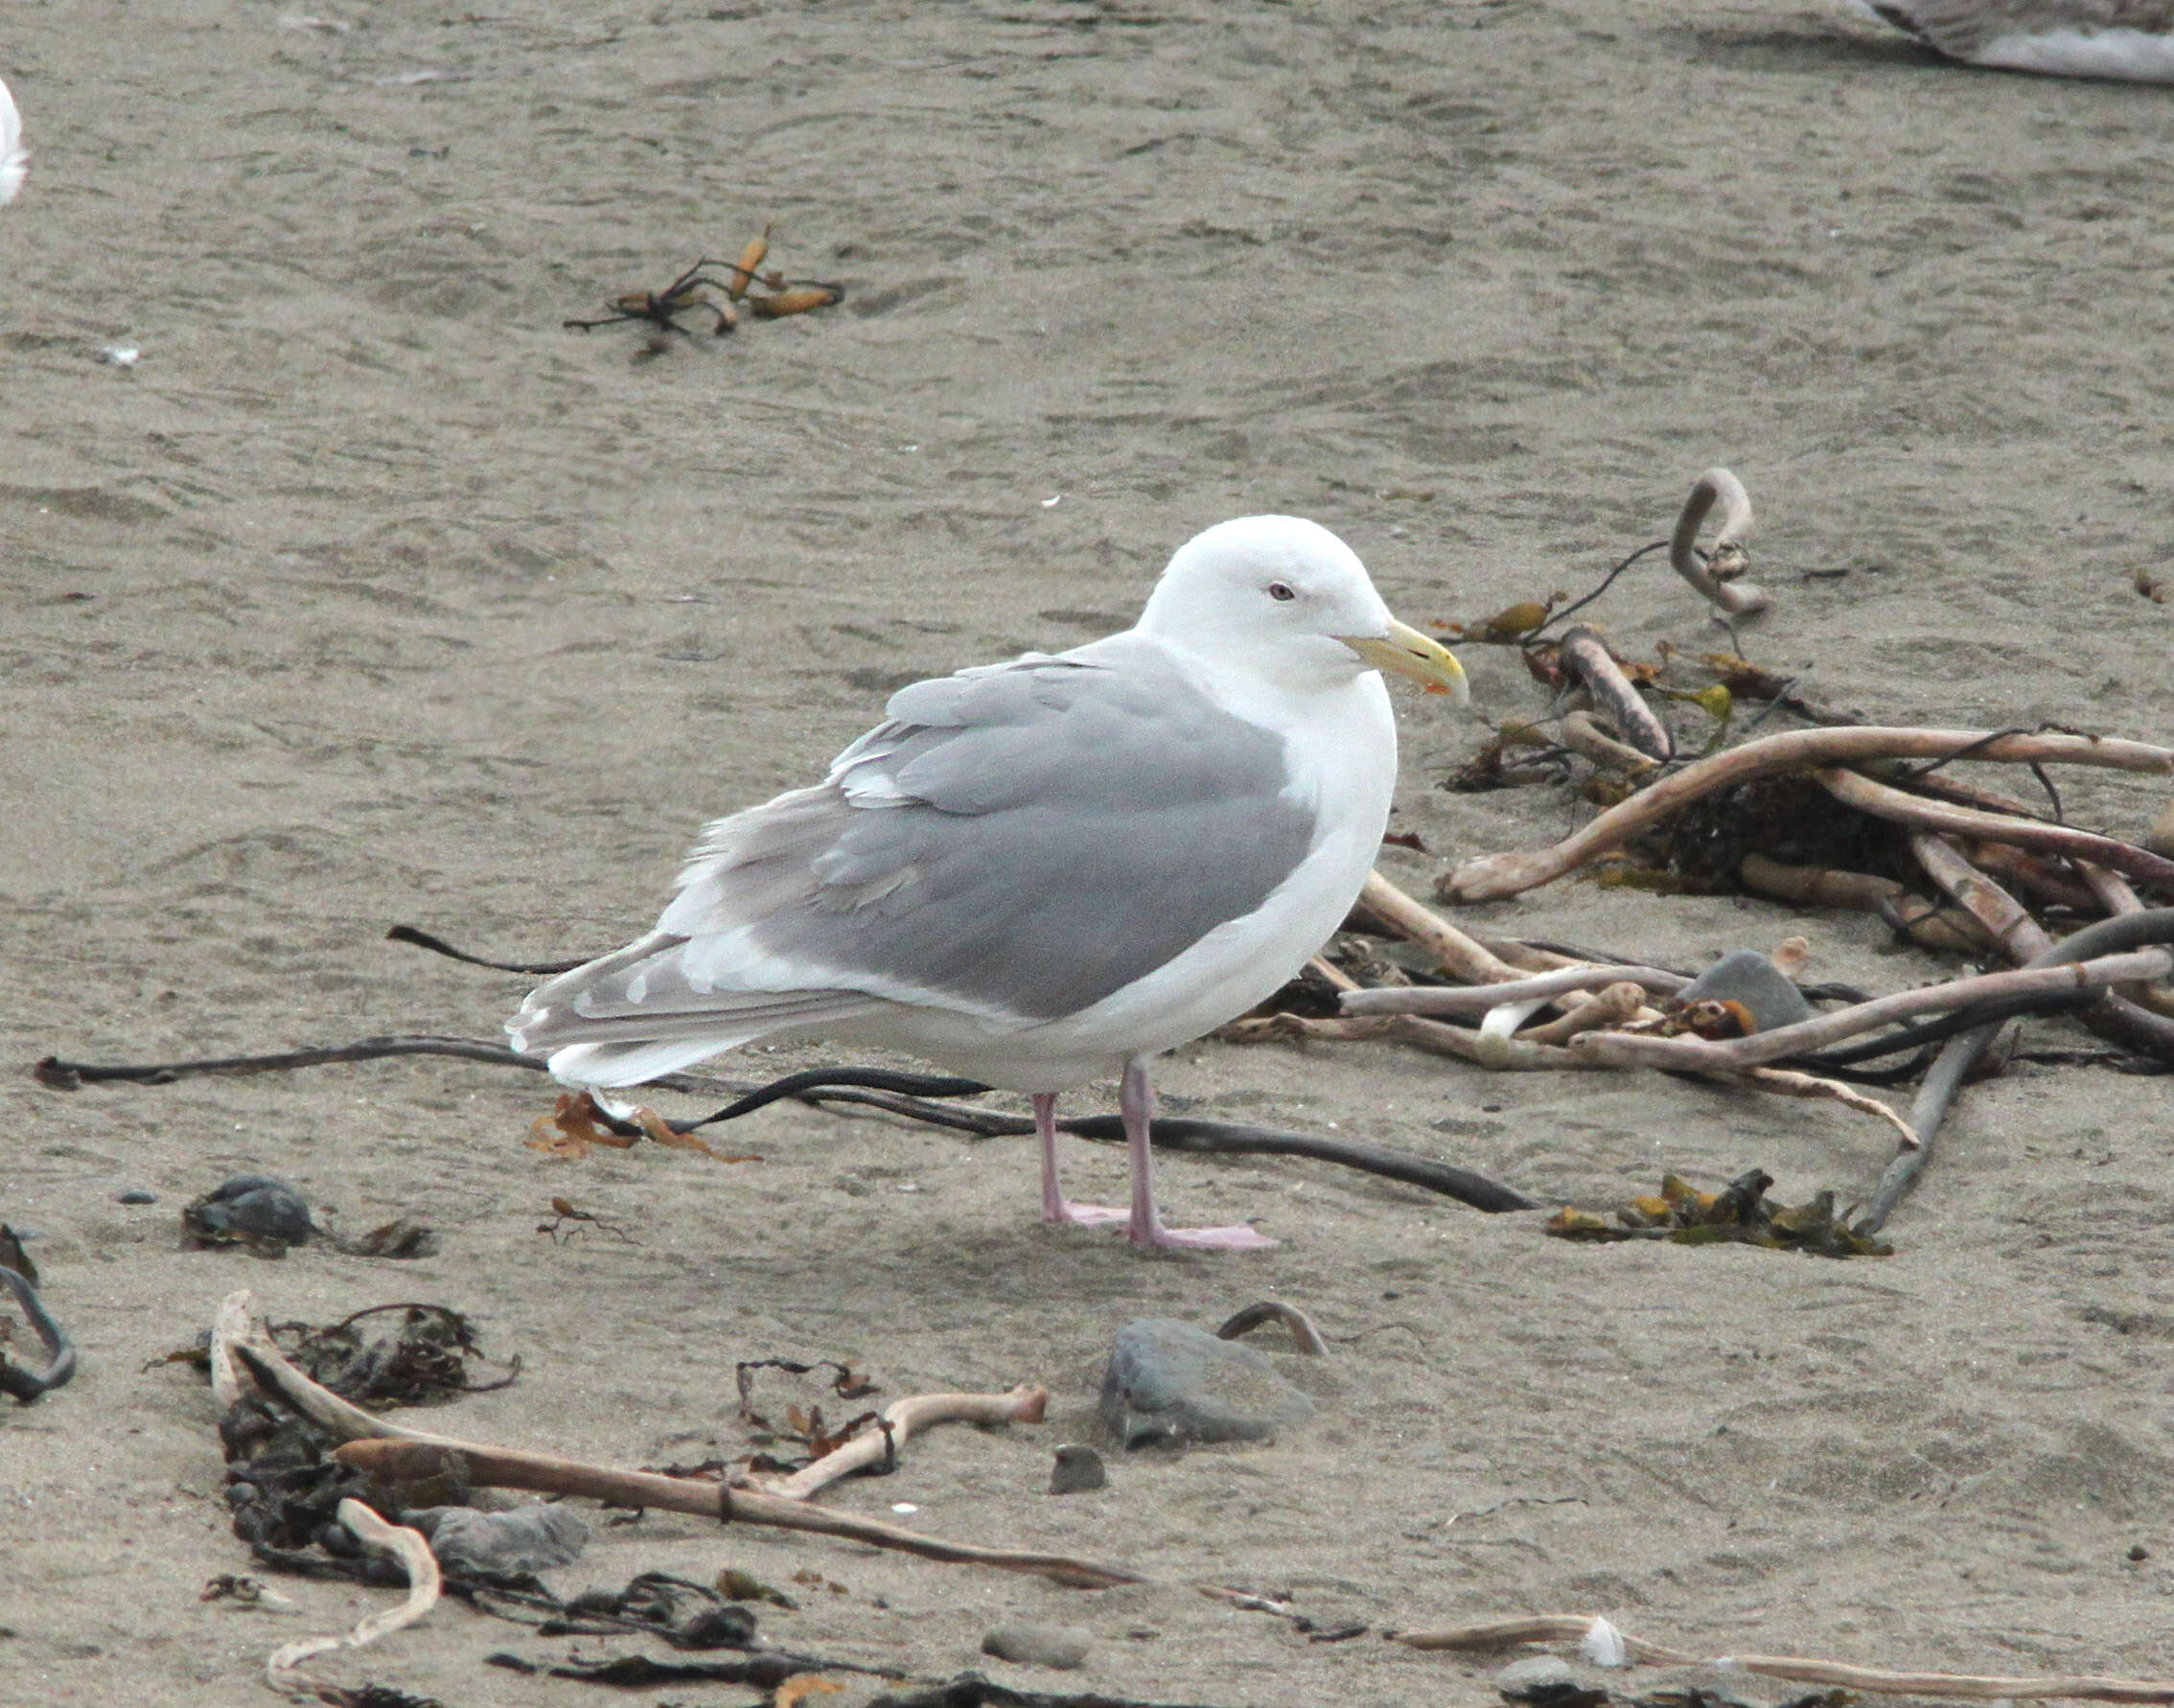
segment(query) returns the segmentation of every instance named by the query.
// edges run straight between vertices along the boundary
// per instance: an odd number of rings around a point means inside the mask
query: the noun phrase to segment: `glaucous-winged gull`
[[[1273,1244],[1249,1227],[1165,1229],[1151,1194],[1149,1061],[1246,1011],[1288,980],[1340,924],[1375,862],[1397,775],[1397,735],[1382,669],[1464,696],[1464,673],[1445,648],[1393,619],[1354,552],[1323,526],[1290,517],[1249,517],[1209,528],[1175,553],[1133,629],[1055,656],[1034,655],[910,685],[890,697],[885,721],[839,754],[824,781],[708,824],[652,934],[540,985],[507,1026],[518,1049],[544,1053],[561,1080],[590,1088],[628,1088],[753,1040],[811,1037],[894,1049],[1030,1096],[1041,1142],[1045,1221],[1124,1221],[1135,1245],[1246,1249]],[[1069,1203],[1058,1192],[1053,1109],[1057,1093],[1117,1071],[1134,1179],[1129,1212]]]
[[[1903,30],[1951,58],[1983,66],[2079,77],[2174,84],[2174,0],[1853,0],[1855,9]]]

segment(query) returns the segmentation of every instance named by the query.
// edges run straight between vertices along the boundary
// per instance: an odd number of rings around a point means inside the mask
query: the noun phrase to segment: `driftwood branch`
[[[2139,881],[2174,887],[2174,863],[2131,843],[2070,827],[1933,801],[1884,784],[1846,769],[1825,768],[1816,773],[1820,784],[1842,802],[1871,816],[1918,828],[2008,842],[2024,848],[2087,860]]]
[[[1945,835],[1918,830],[1908,838],[1912,853],[1934,883],[1969,913],[2010,962],[2020,965],[2051,946],[2052,939],[2031,915],[2001,888],[1962,855]]]
[[[1340,997],[1341,1008],[1348,1015],[1377,1015],[1394,1014],[1480,1016],[1502,1004],[1601,988],[1626,981],[1656,994],[1670,995],[1690,981],[1685,976],[1654,967],[1602,964],[1566,968],[1495,984],[1457,987],[1434,986],[1396,986],[1353,991]]]
[[[2135,1680],[2087,1675],[2021,1676],[1894,1672],[1798,1656],[1742,1654],[1708,1658],[1619,1632],[1630,1656],[1642,1663],[1666,1666],[1708,1666],[1719,1670],[1877,1694],[1930,1696],[1977,1700],[2062,1698],[2128,1703],[2174,1703],[2174,1681]],[[1597,1624],[1592,1615],[1551,1615],[1396,1633],[1395,1641],[1422,1650],[1492,1649],[1525,1643],[1584,1640]]]
[[[1518,970],[1465,932],[1441,917],[1376,872],[1370,874],[1359,895],[1358,906],[1396,933],[1432,952],[1445,971],[1470,983],[1503,982],[1517,978]]]
[[[1894,878],[1825,867],[1785,864],[1756,852],[1746,854],[1739,865],[1737,878],[1751,893],[1799,906],[1828,908],[1877,913],[1889,902],[1908,893],[1907,887]]]
[[[402,1605],[362,1619],[348,1634],[301,1639],[275,1651],[266,1661],[266,1681],[274,1689],[299,1701],[324,1700],[316,1684],[299,1671],[303,1662],[317,1654],[342,1648],[360,1648],[421,1620],[435,1606],[441,1596],[441,1571],[426,1538],[418,1531],[389,1523],[362,1501],[345,1497],[335,1510],[339,1522],[359,1540],[393,1554],[401,1562],[409,1580],[408,1595]]]
[[[1636,750],[1630,758],[1641,765],[1673,758],[1676,747],[1666,727],[1639,694],[1596,630],[1580,623],[1564,633],[1557,646],[1561,664],[1583,682],[1596,708],[1611,722],[1624,742]]]
[[[597,1499],[616,1506],[666,1510],[706,1517],[828,1535],[946,1562],[973,1564],[1034,1575],[1070,1587],[1106,1587],[1150,1580],[1127,1568],[1035,1551],[986,1548],[930,1536],[879,1520],[829,1510],[775,1494],[647,1473],[617,1470],[544,1454],[470,1445],[447,1446],[422,1442],[384,1439],[351,1442],[335,1450],[334,1458],[367,1474],[395,1482],[418,1480],[453,1469],[471,1485]]]
[[[960,1421],[985,1426],[1019,1421],[1036,1423],[1043,1421],[1050,1396],[1047,1387],[1023,1383],[1004,1395],[935,1394],[903,1397],[882,1410],[881,1420],[792,1475],[775,1479],[750,1477],[735,1485],[792,1500],[806,1500],[825,1487],[869,1466],[889,1462],[911,1438],[940,1422]]]
[[[1700,476],[1683,505],[1670,542],[1670,562],[1679,575],[1727,616],[1748,615],[1767,608],[1771,601],[1766,591],[1740,578],[1749,560],[1744,544],[1753,527],[1753,509],[1743,483],[1726,468],[1714,468]],[[1723,505],[1723,518],[1712,554],[1700,554],[1695,543],[1701,525],[1717,501]]]
[[[2069,762],[2156,774],[2174,773],[2174,750],[2133,742],[2060,733],[2027,734],[1881,727],[1792,730],[1744,744],[1684,768],[1597,817],[1584,828],[1551,847],[1512,851],[1467,861],[1437,880],[1437,895],[1460,903],[1504,898],[1551,881],[1629,841],[1701,796],[1761,776],[1882,758],[1958,758],[2013,763]]]

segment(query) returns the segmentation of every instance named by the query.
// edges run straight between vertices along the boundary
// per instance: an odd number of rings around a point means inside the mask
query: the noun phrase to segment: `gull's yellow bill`
[[[1429,693],[1450,693],[1460,705],[1469,703],[1469,685],[1459,661],[1446,648],[1403,623],[1392,620],[1384,637],[1337,637],[1370,665],[1422,683]]]

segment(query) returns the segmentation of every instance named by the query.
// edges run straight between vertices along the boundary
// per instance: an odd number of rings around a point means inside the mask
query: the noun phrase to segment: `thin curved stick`
[[[56,1319],[47,1311],[35,1285],[12,1267],[0,1264],[0,1281],[13,1296],[45,1349],[48,1366],[42,1371],[26,1370],[0,1355],[0,1390],[25,1405],[66,1384],[77,1372],[77,1352],[73,1342]]]
[[[1549,847],[1510,851],[1470,860],[1439,877],[1435,890],[1440,898],[1459,903],[1506,898],[1558,878],[1627,842],[1700,796],[1760,775],[1881,758],[1911,757],[1954,758],[1967,751],[1972,759],[2012,763],[2069,762],[2156,774],[2174,773],[2174,750],[2138,743],[2057,733],[2025,734],[1886,727],[1852,727],[1790,731],[1753,741],[1693,764],[1604,813],[1570,837]]]
[[[1682,508],[1670,542],[1670,562],[1677,571],[1705,598],[1730,616],[1749,615],[1769,606],[1770,597],[1756,586],[1736,578],[1749,562],[1744,544],[1753,527],[1753,512],[1748,496],[1738,477],[1725,468],[1714,468],[1700,475]],[[1695,544],[1700,526],[1718,499],[1723,506],[1723,516],[1712,554],[1700,554]]]
[[[335,1512],[340,1523],[361,1541],[392,1553],[401,1561],[409,1581],[408,1596],[401,1605],[364,1618],[348,1634],[304,1639],[284,1646],[266,1660],[266,1682],[272,1688],[298,1700],[322,1700],[318,1687],[299,1671],[302,1662],[317,1654],[343,1648],[359,1648],[426,1618],[441,1599],[442,1578],[428,1540],[416,1530],[392,1524],[361,1501],[350,1497],[340,1500]]]
[[[2091,1675],[2013,1676],[1896,1672],[1795,1656],[1743,1654],[1706,1659],[1620,1631],[1630,1654],[1642,1663],[1666,1666],[1707,1665],[1719,1670],[1881,1694],[1922,1695],[1978,1700],[2064,1698],[2130,1703],[2174,1703],[2174,1681],[2133,1680]],[[1394,1641],[1422,1650],[1499,1648],[1521,1643],[1583,1640],[1596,1624],[1592,1615],[1549,1615],[1395,1633]]]
[[[2009,817],[1935,801],[1883,784],[1851,770],[1828,768],[1816,772],[1816,780],[1841,802],[1872,816],[1918,828],[2012,843],[2025,848],[2089,860],[2133,879],[2174,888],[2174,862],[2129,843],[2067,826]]]
[[[1350,1015],[1413,1014],[1479,1016],[1503,1003],[1601,988],[1626,981],[1656,994],[1672,994],[1690,981],[1685,976],[1656,968],[1609,964],[1568,968],[1500,983],[1475,986],[1395,986],[1349,991],[1339,998],[1343,1012]]]
[[[880,1424],[875,1424],[791,1476],[775,1480],[750,1478],[743,1486],[790,1500],[805,1500],[827,1486],[868,1466],[890,1462],[910,1438],[941,1421],[962,1421],[986,1426],[1016,1421],[1042,1422],[1050,1396],[1047,1387],[1023,1383],[1005,1395],[934,1394],[902,1397],[883,1410]]]
[[[345,1045],[302,1049],[265,1055],[193,1059],[168,1063],[117,1065],[72,1062],[49,1054],[33,1065],[33,1077],[52,1089],[74,1090],[90,1083],[171,1084],[183,1077],[202,1075],[243,1075],[412,1054],[445,1056],[544,1071],[544,1057],[523,1054],[505,1046],[476,1040],[422,1034],[370,1036]]]
[[[2151,948],[2072,962],[1979,975],[1898,993],[1813,1019],[1735,1039],[1713,1041],[1689,1036],[1664,1037],[1617,1032],[1583,1034],[1565,1048],[1612,1067],[1645,1066],[1698,1073],[1728,1072],[1776,1062],[1810,1052],[1891,1022],[1920,1014],[1958,1009],[1984,999],[2110,986],[2165,975],[2159,969],[2174,969],[2174,950]]]
[[[1330,1351],[1326,1341],[1308,1316],[1296,1306],[1281,1301],[1263,1301],[1243,1308],[1227,1319],[1214,1332],[1217,1337],[1226,1340],[1236,1340],[1255,1327],[1271,1321],[1279,1322],[1288,1329],[1298,1353],[1325,1357]]]
[[[1659,1018],[1657,1011],[1645,1007],[1643,988],[1631,981],[1617,981],[1582,1001],[1553,1021],[1516,1032],[1517,1039],[1526,1044],[1558,1045],[1577,1035],[1608,1027],[1620,1026],[1644,1017]]]
[[[1920,1142],[1915,1131],[1905,1119],[1882,1101],[1835,1079],[1799,1071],[1769,1067],[1755,1067],[1741,1075],[1741,1083],[1779,1095],[1836,1101],[1848,1108],[1880,1120],[1894,1129],[1902,1145],[1914,1146]]]

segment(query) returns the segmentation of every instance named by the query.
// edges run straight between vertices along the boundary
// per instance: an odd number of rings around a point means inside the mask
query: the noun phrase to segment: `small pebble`
[[[1080,1444],[1066,1444],[1056,1448],[1049,1493],[1061,1494],[1102,1489],[1107,1486],[1107,1472],[1100,1456],[1092,1447]]]
[[[2151,1558],[2150,1551],[2143,1545],[2139,1543],[2131,1546],[2127,1553],[2127,1558],[2134,1562],[2140,1562]]]
[[[115,1194],[114,1201],[119,1204],[132,1206],[151,1205],[158,1202],[157,1194],[146,1189],[140,1188],[129,1188]]]
[[[1084,1627],[1015,1621],[996,1627],[983,1636],[981,1652],[1019,1664],[1039,1666],[1054,1670],[1077,1670],[1085,1665],[1091,1643],[1091,1633]]]

